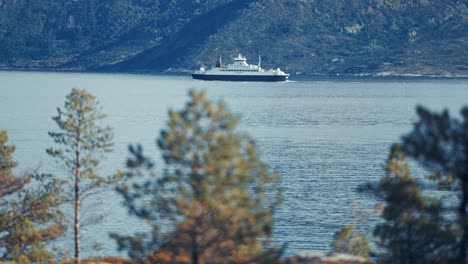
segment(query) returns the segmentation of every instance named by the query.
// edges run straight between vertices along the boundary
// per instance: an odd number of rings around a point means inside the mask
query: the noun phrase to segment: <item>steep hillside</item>
[[[219,5],[230,1],[228,0],[181,0],[177,1],[163,0],[121,0],[111,1],[89,0],[0,0],[0,65],[8,67],[33,68],[37,67],[84,70],[126,59],[133,55],[160,44],[169,36],[175,32],[195,15],[206,12]]]
[[[0,0],[0,64],[6,67],[89,70],[139,72],[186,71],[213,64],[219,53],[227,61],[240,51],[255,62],[258,52],[262,54],[264,68],[280,66],[290,72],[303,72],[309,74],[346,74],[359,75],[366,74],[389,75],[399,74],[468,76],[468,8],[466,1],[456,0],[299,0],[211,0],[207,1],[189,0],[172,1],[166,0],[121,0],[117,1],[79,0],[60,1],[56,0],[18,0],[14,1]]]
[[[208,12],[199,15],[192,18],[192,20],[159,45],[135,56],[135,57],[116,65],[107,66],[102,68],[104,70],[124,70],[131,69],[137,71],[162,71],[174,67],[184,68],[196,66],[187,59],[198,51],[210,37],[218,32],[233,21],[239,18],[244,10],[249,7],[253,0],[243,0],[241,1],[234,1],[218,7]],[[217,45],[223,45],[221,42]]]

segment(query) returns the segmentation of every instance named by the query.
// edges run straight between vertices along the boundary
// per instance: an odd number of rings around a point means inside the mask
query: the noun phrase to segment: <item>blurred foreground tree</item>
[[[112,145],[112,133],[110,127],[102,127],[99,123],[106,116],[102,113],[98,102],[95,97],[87,91],[74,88],[71,93],[67,95],[63,110],[58,107],[58,115],[53,118],[60,130],[59,132],[49,132],[49,134],[62,148],[55,149],[53,148],[47,149],[47,153],[52,156],[63,162],[68,172],[72,179],[73,196],[74,210],[75,259],[76,263],[80,263],[80,219],[81,205],[84,195],[89,194],[94,190],[104,184],[108,183],[112,179],[99,176],[96,172],[100,160],[105,152],[109,152]]]
[[[387,161],[386,172],[386,176],[381,179],[379,185],[378,190],[383,196],[385,202],[385,206],[382,213],[383,223],[377,225],[374,232],[378,239],[379,244],[387,250],[389,260],[393,263],[403,263],[407,264],[424,263],[447,263],[453,256],[455,239],[453,231],[450,225],[445,223],[441,216],[441,206],[439,200],[423,197],[419,185],[411,176],[409,165],[405,161],[405,157],[399,145],[393,145]]]
[[[457,192],[459,201],[458,208],[455,213],[458,217],[458,226],[460,235],[458,239],[458,263],[466,263],[467,259],[468,235],[468,220],[467,215],[468,193],[468,106],[461,110],[462,121],[454,118],[451,118],[447,110],[440,114],[431,112],[423,107],[418,107],[417,112],[419,119],[415,124],[413,130],[407,135],[403,137],[402,144],[403,151],[418,161],[427,169],[433,173],[432,179],[436,180],[441,187]]]
[[[341,229],[335,232],[334,238],[331,244],[331,252],[350,254],[355,256],[368,257],[369,253],[370,246],[367,238],[370,234],[363,234],[358,231],[357,228],[358,223],[361,224],[365,222],[368,216],[368,213],[361,211],[357,203],[355,203],[353,207],[353,212],[352,214],[354,219],[352,224],[347,224]]]
[[[61,222],[62,218],[62,214],[56,208],[60,202],[60,195],[59,182],[45,175],[27,175],[23,177],[17,176],[13,174],[12,169],[17,166],[12,157],[15,147],[7,144],[8,137],[6,131],[0,131],[0,261],[12,261],[18,263],[43,263],[53,261],[53,253],[46,249],[44,243],[53,240],[62,234],[64,230]]]
[[[204,92],[197,93],[192,91],[185,109],[179,112],[169,111],[168,129],[163,130],[158,141],[166,166],[164,173],[160,178],[150,172],[149,179],[142,178],[144,172],[153,166],[144,156],[141,147],[130,149],[134,157],[128,161],[128,182],[117,189],[123,195],[130,212],[150,222],[153,226],[152,237],[146,237],[142,234],[132,237],[121,237],[114,235],[118,242],[120,249],[128,250],[132,258],[146,259],[152,263],[274,263],[281,253],[279,249],[266,249],[265,245],[269,243],[273,222],[273,213],[279,202],[280,194],[276,186],[278,175],[269,173],[266,165],[260,161],[254,142],[246,135],[234,131],[239,121],[226,108],[222,103],[214,104],[207,100]],[[158,238],[158,226],[168,230]]]
[[[350,225],[346,225],[341,229],[335,233],[333,242],[331,244],[332,250],[333,252],[342,253],[365,257],[368,257],[369,249],[370,248],[368,240],[364,236],[360,234],[356,231],[356,227],[355,223]]]

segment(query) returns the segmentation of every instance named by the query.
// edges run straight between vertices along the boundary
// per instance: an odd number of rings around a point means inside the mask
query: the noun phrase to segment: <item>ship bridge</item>
[[[248,63],[247,62],[246,58],[239,53],[234,59],[234,61],[230,66],[233,68],[242,68],[240,69],[250,68]]]
[[[238,61],[246,61],[246,57],[244,57],[239,53],[235,59],[233,60]]]

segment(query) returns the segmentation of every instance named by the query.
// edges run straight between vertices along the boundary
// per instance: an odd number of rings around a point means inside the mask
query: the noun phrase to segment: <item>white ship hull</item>
[[[260,65],[261,58],[259,56],[259,64],[255,65],[247,64],[245,57],[239,54],[235,59],[234,63],[224,66],[221,61],[221,57],[214,68],[207,70],[202,67],[200,70],[193,73],[192,76],[194,79],[214,81],[235,81],[258,82],[277,82],[286,81],[290,75],[285,73],[278,68],[275,70],[272,69],[267,71],[261,68]]]
[[[192,74],[193,79],[205,80],[210,81],[243,81],[248,82],[246,81],[259,82],[280,82],[285,81],[289,78],[288,77],[287,75],[228,75],[208,74],[194,74],[196,73]]]

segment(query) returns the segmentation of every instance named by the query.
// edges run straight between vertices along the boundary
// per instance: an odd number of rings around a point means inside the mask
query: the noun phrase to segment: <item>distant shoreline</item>
[[[309,74],[305,73],[297,74],[292,73],[289,80],[306,81],[316,80],[333,81],[355,81],[359,80],[388,81],[409,81],[432,80],[468,80],[468,75],[431,75],[417,74],[375,73],[344,74],[338,73]],[[172,70],[166,71],[112,71],[90,70],[57,69],[46,68],[5,68],[0,68],[0,72],[15,72],[48,73],[71,73],[94,74],[115,74],[138,75],[172,76],[190,76],[190,71],[186,70],[180,70],[176,71]]]

